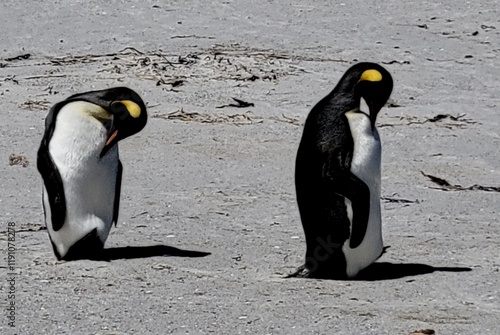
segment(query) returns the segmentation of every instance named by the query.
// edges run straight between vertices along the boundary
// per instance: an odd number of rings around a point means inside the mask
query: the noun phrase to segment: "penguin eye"
[[[125,110],[126,116],[123,117],[127,117],[130,116],[133,118],[139,118],[141,115],[141,107],[136,103],[130,100],[121,100],[119,101],[114,101],[111,105],[111,113],[115,112],[114,111],[113,109],[115,105],[116,107],[116,113],[121,115],[119,116],[122,117],[121,114],[125,112],[122,111]]]
[[[114,102],[110,105],[110,110],[111,114],[118,116],[119,119],[124,120],[129,116],[129,112],[126,106],[122,103],[118,101]]]

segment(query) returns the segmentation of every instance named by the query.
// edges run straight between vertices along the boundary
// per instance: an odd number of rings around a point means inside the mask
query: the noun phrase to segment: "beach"
[[[403,3],[392,1],[330,3],[325,1],[202,1],[180,2],[72,1],[30,2],[22,0],[1,3],[0,98],[2,102],[0,185],[0,245],[3,253],[1,334],[378,334],[407,335],[420,329],[437,334],[500,334],[500,117],[500,24],[497,1],[440,3],[434,2]],[[360,61],[378,62],[391,73],[395,86],[389,102],[378,114],[377,124],[382,143],[382,213],[384,246],[391,246],[362,279],[344,281],[285,278],[304,263],[305,239],[296,202],[294,179],[295,159],[305,120],[311,108],[334,88],[346,69]],[[110,261],[56,261],[48,236],[41,201],[42,181],[36,167],[36,155],[44,130],[45,116],[52,105],[76,93],[125,85],[139,93],[147,105],[148,123],[141,132],[119,143],[123,172],[119,218],[105,245]]]

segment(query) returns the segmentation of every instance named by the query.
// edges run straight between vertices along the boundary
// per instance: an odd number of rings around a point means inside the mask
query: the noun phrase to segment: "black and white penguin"
[[[320,101],[311,111],[306,120],[296,159],[295,183],[298,206],[307,244],[306,261],[291,277],[305,277],[338,279],[353,278],[362,270],[379,258],[384,251],[381,228],[380,189],[381,169],[381,145],[379,135],[375,125],[377,114],[388,100],[393,87],[393,81],[390,73],[378,64],[364,62],[355,65],[348,69],[332,92]],[[367,108],[362,109],[363,101]]]
[[[74,95],[56,104],[50,109],[45,122],[45,130],[38,153],[37,166],[43,180],[43,204],[46,224],[55,255],[59,259],[68,260],[86,258],[97,258],[103,247],[113,223],[116,225],[118,214],[122,171],[117,142],[142,130],[147,122],[146,106],[137,93],[127,87],[117,87],[104,90],[88,92]]]

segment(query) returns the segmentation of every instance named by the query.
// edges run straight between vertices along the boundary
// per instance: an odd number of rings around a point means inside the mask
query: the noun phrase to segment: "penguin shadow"
[[[156,245],[152,246],[139,246],[117,247],[104,249],[101,256],[106,260],[131,259],[155,257],[159,256],[170,257],[185,257],[189,258],[204,257],[209,255],[212,253],[192,250],[187,250],[165,245]]]
[[[70,261],[80,260],[105,261],[110,261],[122,259],[135,259],[155,257],[186,257],[188,258],[205,257],[212,254],[209,252],[191,250],[187,250],[165,245],[154,245],[152,246],[138,246],[116,247],[101,249],[97,254],[85,255],[86,256],[80,254],[65,260]]]
[[[376,281],[398,279],[406,277],[429,274],[435,272],[465,272],[472,271],[472,269],[467,267],[434,267],[426,264],[414,263],[401,263],[379,262],[375,262],[368,267],[359,272],[359,273],[354,280],[361,281]]]

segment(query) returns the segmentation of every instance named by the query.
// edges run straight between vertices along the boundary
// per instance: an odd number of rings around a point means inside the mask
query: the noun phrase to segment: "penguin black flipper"
[[[53,161],[49,151],[49,143],[55,128],[55,120],[58,112],[67,102],[61,102],[53,106],[50,110],[45,121],[46,126],[45,131],[37,156],[37,167],[42,177],[46,189],[51,211],[51,220],[53,231],[59,231],[64,224],[66,216],[66,202],[63,183],[60,173]]]
[[[59,231],[64,224],[66,216],[66,204],[63,183],[58,169],[54,164],[50,155],[47,149],[41,148],[38,154],[37,166],[42,176],[50,205],[51,215],[51,223],[54,231]]]
[[[323,168],[323,177],[327,182],[331,184],[331,191],[348,199],[351,201],[352,213],[352,217],[350,241],[349,245],[351,249],[358,247],[362,242],[366,233],[369,218],[370,206],[370,191],[368,186],[363,181],[346,169],[338,169],[338,163],[333,162],[330,164],[331,158],[325,164]]]
[[[121,189],[121,185],[123,168],[120,160],[118,160],[118,166],[116,182],[115,187],[115,196],[113,212],[113,221],[116,228],[118,218],[119,210],[120,197]]]

